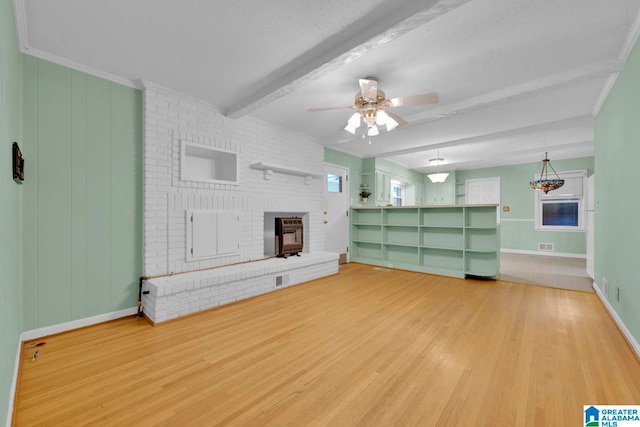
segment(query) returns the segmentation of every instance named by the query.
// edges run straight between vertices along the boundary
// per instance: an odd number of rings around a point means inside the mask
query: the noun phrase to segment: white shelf
[[[277,165],[264,163],[265,162],[258,162],[251,164],[251,168],[265,171],[264,172],[264,179],[266,180],[270,179],[271,174],[274,172],[291,175],[307,177],[307,185],[309,180],[313,178],[319,179],[325,176],[321,173],[313,172]]]

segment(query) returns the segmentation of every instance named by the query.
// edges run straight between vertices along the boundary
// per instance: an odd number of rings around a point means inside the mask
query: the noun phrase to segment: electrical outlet
[[[620,300],[620,291],[619,287],[616,287],[616,299],[618,303]]]
[[[608,281],[603,275],[602,280],[602,291],[605,296],[608,297],[609,286],[608,285]]]

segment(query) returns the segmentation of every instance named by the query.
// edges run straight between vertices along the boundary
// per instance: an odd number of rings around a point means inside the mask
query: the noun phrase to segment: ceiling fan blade
[[[439,99],[438,93],[435,92],[419,95],[405,97],[393,98],[389,100],[391,105],[387,106],[394,107],[408,106],[423,105],[434,104],[438,103]]]
[[[359,79],[360,91],[362,96],[365,101],[376,101],[377,97],[378,89],[378,82],[374,79],[367,78],[365,79]]]
[[[408,122],[399,116],[387,110],[384,110],[388,116],[395,120],[398,124],[398,127],[402,127],[408,124]]]
[[[357,107],[353,106],[328,107],[316,108],[311,108],[306,111],[310,112],[331,111],[334,110],[340,110],[353,109]]]

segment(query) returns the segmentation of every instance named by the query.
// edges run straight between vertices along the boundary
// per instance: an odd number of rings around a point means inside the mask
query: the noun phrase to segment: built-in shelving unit
[[[351,217],[351,261],[457,277],[475,276],[480,277],[496,278],[499,273],[499,253],[500,249],[496,205],[467,205],[400,207],[362,207],[352,208]]]

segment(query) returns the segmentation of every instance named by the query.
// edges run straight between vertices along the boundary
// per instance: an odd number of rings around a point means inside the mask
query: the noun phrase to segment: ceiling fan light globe
[[[355,135],[357,127],[352,126],[351,122],[350,124],[349,122],[344,128],[344,130],[350,133]]]
[[[376,125],[380,126],[385,125],[386,125],[388,121],[390,118],[387,113],[383,110],[379,110],[377,113],[376,118]]]
[[[349,118],[348,122],[348,126],[351,126],[354,130],[360,127],[361,123],[361,118],[360,114],[356,112]]]
[[[376,125],[373,126],[369,127],[367,134],[369,136],[375,136],[379,135],[379,131]]]
[[[390,117],[389,116],[387,122],[386,120],[386,125],[387,131],[390,131],[396,128],[399,124],[397,121]]]

